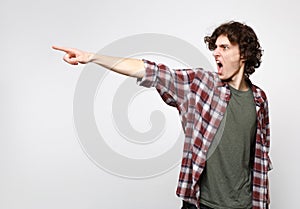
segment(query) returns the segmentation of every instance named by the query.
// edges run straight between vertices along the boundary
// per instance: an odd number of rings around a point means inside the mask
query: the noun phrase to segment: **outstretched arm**
[[[92,63],[90,62],[97,64],[115,72],[125,75],[134,77],[138,78],[142,78],[144,76],[145,72],[144,63],[142,60],[131,58],[124,58],[108,56],[100,55],[93,53],[87,52],[80,50],[72,48],[60,47],[56,46],[52,46],[53,49],[65,52],[66,53],[64,57],[63,58],[66,62],[72,65],[78,65],[78,63],[83,64]]]

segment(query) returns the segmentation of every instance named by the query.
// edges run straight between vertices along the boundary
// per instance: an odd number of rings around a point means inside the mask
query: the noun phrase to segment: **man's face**
[[[215,48],[213,52],[213,55],[216,61],[217,65],[218,74],[221,80],[227,80],[228,82],[236,80],[236,77],[243,76],[244,72],[244,63],[240,56],[240,52],[238,44],[232,44],[229,40],[226,35],[220,35],[217,39],[215,44]]]

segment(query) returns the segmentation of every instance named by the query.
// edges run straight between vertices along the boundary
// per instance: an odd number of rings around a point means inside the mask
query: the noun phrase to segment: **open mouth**
[[[221,74],[222,73],[223,65],[219,60],[216,60],[218,72],[218,74]]]

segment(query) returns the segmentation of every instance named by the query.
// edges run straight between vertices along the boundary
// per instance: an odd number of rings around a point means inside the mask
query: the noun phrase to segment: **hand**
[[[52,46],[53,49],[65,52],[66,53],[63,58],[63,60],[72,65],[78,65],[78,63],[84,64],[89,63],[94,54],[86,52],[76,49],[72,48],[60,47],[56,46]]]

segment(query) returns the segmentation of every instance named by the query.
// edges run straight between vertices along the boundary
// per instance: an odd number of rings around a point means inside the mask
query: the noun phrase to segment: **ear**
[[[243,57],[245,56],[241,54],[240,56],[240,60],[243,64],[244,63],[246,62],[246,58]]]

